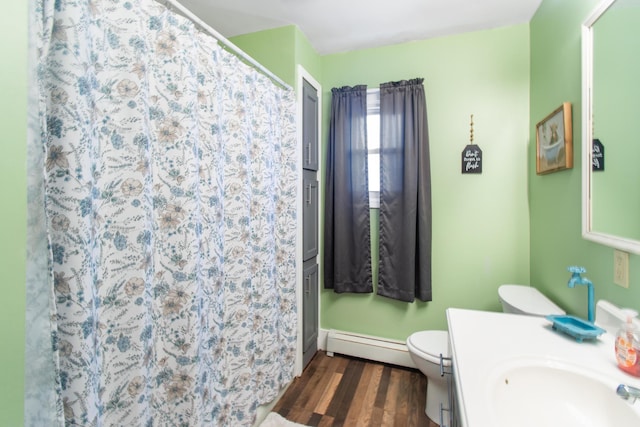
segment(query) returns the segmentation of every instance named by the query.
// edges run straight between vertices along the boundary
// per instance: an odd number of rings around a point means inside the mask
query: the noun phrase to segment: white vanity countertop
[[[489,386],[503,366],[523,360],[545,358],[552,362],[557,361],[590,372],[596,372],[599,377],[603,377],[612,383],[611,393],[615,393],[616,386],[621,383],[640,388],[640,379],[623,372],[616,365],[614,349],[614,336],[606,332],[595,340],[579,343],[575,339],[552,329],[551,324],[546,318],[512,314],[449,308],[447,314],[456,385],[459,417],[463,427],[491,427],[490,400]]]

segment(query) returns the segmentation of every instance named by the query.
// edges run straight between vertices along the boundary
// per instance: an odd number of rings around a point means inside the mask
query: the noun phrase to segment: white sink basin
[[[640,401],[631,404],[616,395],[616,388],[620,383],[640,389],[640,379],[627,374],[617,367],[614,351],[615,329],[621,320],[614,321],[613,333],[608,331],[596,339],[579,342],[563,333],[554,330],[547,319],[530,316],[449,308],[447,314],[457,400],[457,414],[461,427],[578,427],[640,427]]]
[[[504,365],[494,371],[488,389],[490,398],[486,401],[493,419],[491,425],[498,427],[527,426],[564,427],[577,427],[640,426],[640,415],[634,406],[615,395],[618,383],[560,362],[542,359],[522,361]]]

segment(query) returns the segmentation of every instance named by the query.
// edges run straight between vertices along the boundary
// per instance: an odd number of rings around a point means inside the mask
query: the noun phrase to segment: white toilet
[[[450,358],[448,331],[433,330],[418,331],[409,336],[406,342],[411,358],[416,366],[427,378],[427,392],[425,413],[434,423],[440,423],[440,404],[446,409],[449,405],[448,400],[446,377],[441,376],[440,363],[440,355]],[[450,360],[443,360],[445,368],[451,365]]]
[[[406,344],[412,360],[416,366],[427,378],[427,393],[425,414],[435,423],[440,423],[440,405],[448,409],[448,398],[446,378],[441,376],[440,365],[440,355],[450,358],[448,334],[446,331],[432,330],[426,330],[414,333],[408,337]],[[557,315],[565,315],[565,311],[560,308],[535,288],[523,285],[507,284],[500,286],[498,290],[499,298],[502,304],[503,312],[536,316]],[[450,360],[444,360],[444,366],[448,368],[451,364]]]
[[[421,331],[411,334],[407,340],[407,347],[412,359],[416,366],[427,378],[427,401],[425,412],[434,423],[440,423],[440,403],[444,408],[448,408],[447,382],[446,377],[440,376],[440,354],[445,357],[450,357],[449,348],[449,334],[445,331]],[[567,313],[532,286],[506,284],[498,287],[498,295],[502,304],[502,312],[509,313],[523,314],[531,316],[546,316],[550,314],[562,315]],[[445,367],[451,366],[451,360],[444,360]]]
[[[567,313],[559,307],[535,288],[529,286],[512,284],[503,284],[498,289],[499,299],[502,305],[503,312],[536,316],[559,315],[563,315]]]

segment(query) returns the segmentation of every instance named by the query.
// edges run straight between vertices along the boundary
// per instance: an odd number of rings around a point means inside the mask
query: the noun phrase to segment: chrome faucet
[[[616,392],[618,396],[625,400],[629,400],[633,403],[638,399],[640,399],[640,389],[630,386],[624,384],[620,384],[617,388]]]
[[[584,267],[572,266],[568,267],[568,271],[572,273],[572,275],[568,283],[568,288],[573,288],[577,285],[587,285],[588,289],[588,321],[592,323],[594,322],[594,313],[595,309],[594,298],[594,287],[592,282],[587,278],[580,276],[587,271]]]

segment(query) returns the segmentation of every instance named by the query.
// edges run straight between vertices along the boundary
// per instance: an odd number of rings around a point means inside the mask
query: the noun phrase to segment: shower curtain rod
[[[286,89],[291,89],[291,86],[286,83],[265,67],[247,54],[217,31],[200,19],[192,12],[176,0],[158,0],[162,3],[168,4],[179,12],[184,16],[206,31],[220,42],[225,47],[241,58],[243,60],[249,63],[275,82]]]

